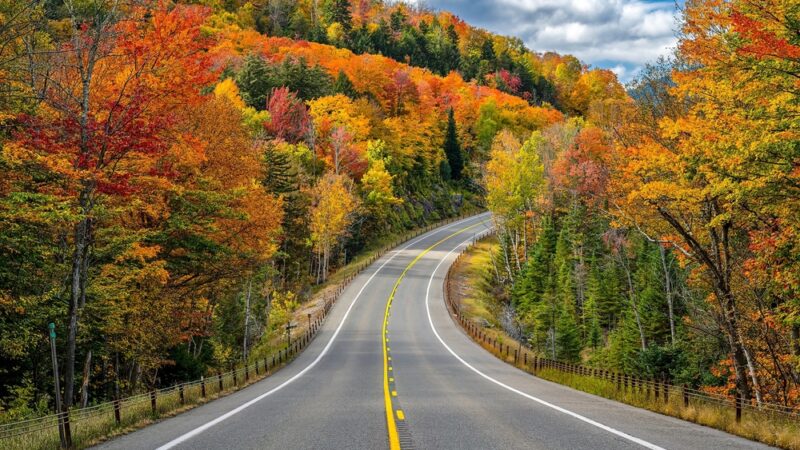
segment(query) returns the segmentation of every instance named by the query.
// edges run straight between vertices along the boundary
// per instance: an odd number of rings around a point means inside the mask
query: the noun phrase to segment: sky
[[[537,52],[552,51],[571,54],[593,67],[612,69],[623,83],[628,82],[644,64],[655,60],[658,56],[668,54],[676,45],[675,31],[678,27],[676,2],[669,0],[450,0],[417,0],[412,2],[432,8],[451,11],[470,24],[499,34],[520,37],[530,49]]]

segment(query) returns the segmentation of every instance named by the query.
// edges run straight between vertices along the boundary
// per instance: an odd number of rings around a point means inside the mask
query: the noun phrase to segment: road
[[[470,340],[450,318],[443,302],[443,279],[454,258],[474,236],[486,232],[492,221],[485,213],[441,227],[412,240],[387,253],[359,275],[338,300],[317,337],[303,353],[283,370],[238,392],[100,445],[104,449],[379,449],[383,448],[454,449],[626,449],[769,448],[719,431],[597,397],[534,377],[498,360]]]

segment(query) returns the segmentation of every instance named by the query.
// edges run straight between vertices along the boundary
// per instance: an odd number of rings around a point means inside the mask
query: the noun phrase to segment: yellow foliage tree
[[[318,260],[317,273],[317,282],[324,282],[327,277],[332,249],[346,234],[359,204],[359,199],[352,194],[351,182],[347,177],[330,173],[326,173],[311,190],[310,194],[312,199],[311,218],[310,223],[311,237]]]

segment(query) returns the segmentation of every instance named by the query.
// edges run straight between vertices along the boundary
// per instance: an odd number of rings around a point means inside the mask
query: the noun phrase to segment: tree
[[[447,159],[450,175],[455,180],[461,180],[462,174],[464,167],[464,161],[462,152],[457,133],[453,109],[451,107],[448,111],[448,119],[447,126],[443,148]]]
[[[334,83],[333,90],[337,94],[341,94],[351,98],[356,98],[358,94],[353,84],[350,79],[343,70],[340,70]]]
[[[312,204],[310,225],[311,237],[318,258],[316,279],[319,284],[327,279],[329,268],[329,262],[333,248],[346,233],[353,219],[354,214],[358,207],[358,200],[351,192],[349,181],[345,176],[327,173],[317,183],[311,191]]]
[[[543,142],[541,134],[535,131],[523,145],[509,131],[504,130],[495,137],[490,154],[490,159],[486,166],[485,182],[486,182],[488,208],[494,213],[494,218],[502,234],[507,237],[510,248],[503,246],[504,264],[509,279],[514,280],[514,273],[521,269],[522,261],[526,257],[529,221],[533,216],[544,187],[544,168],[538,155]]]
[[[277,139],[293,143],[299,142],[305,138],[309,130],[310,121],[310,117],[306,108],[302,101],[297,98],[295,94],[286,87],[273,89],[269,102],[268,110],[270,114],[270,121],[264,125],[266,130]]]
[[[267,97],[274,86],[270,65],[262,58],[256,55],[251,54],[246,57],[242,66],[238,72],[235,79],[236,83],[241,91],[242,98],[248,106],[261,110],[267,109]]]
[[[158,162],[167,152],[172,141],[172,114],[181,105],[194,102],[202,88],[215,76],[206,58],[197,57],[209,44],[200,34],[200,26],[205,18],[205,9],[180,5],[172,10],[133,8],[131,20],[122,21],[116,2],[100,2],[91,8],[71,8],[72,39],[53,55],[43,100],[53,113],[27,119],[30,133],[18,140],[29,156],[39,155],[49,161],[48,166],[67,181],[63,194],[71,203],[75,218],[72,223],[68,326],[65,360],[65,406],[73,403],[74,371],[79,323],[87,303],[94,238],[104,225],[97,215],[98,207],[109,198],[129,196],[137,191],[139,181],[159,173]]]
[[[352,18],[351,5],[349,0],[326,0],[324,8],[324,13],[326,21],[330,24],[339,23],[345,32],[349,32],[352,27]]]

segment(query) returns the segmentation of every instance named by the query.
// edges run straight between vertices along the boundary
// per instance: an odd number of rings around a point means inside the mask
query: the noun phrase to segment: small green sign
[[[50,338],[55,338],[56,336],[54,323],[49,323],[48,326],[50,334]]]

